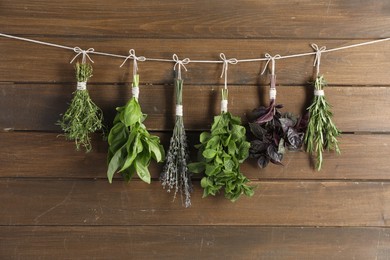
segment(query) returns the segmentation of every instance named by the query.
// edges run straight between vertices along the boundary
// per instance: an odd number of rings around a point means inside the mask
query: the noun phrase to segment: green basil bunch
[[[198,173],[204,172],[205,176],[201,180],[201,185],[204,190],[203,197],[210,195],[215,196],[223,187],[226,198],[234,202],[243,194],[250,196],[254,195],[253,187],[248,185],[249,180],[240,171],[240,165],[247,158],[249,153],[250,143],[246,141],[246,129],[241,124],[241,119],[232,115],[228,112],[222,112],[221,115],[214,117],[214,121],[212,125],[211,132],[203,132],[200,136],[200,144],[195,147],[199,149],[199,162],[189,164],[189,168],[191,172]],[[226,92],[223,96],[227,96]]]
[[[129,182],[136,172],[140,179],[147,183],[151,183],[151,177],[148,168],[152,158],[158,162],[163,161],[165,156],[164,148],[160,143],[159,137],[151,135],[147,130],[143,122],[146,118],[146,115],[142,113],[137,97],[132,97],[125,106],[116,109],[118,112],[114,120],[114,124],[109,134],[108,139],[109,148],[108,153],[108,167],[107,176],[110,183],[112,182],[113,175],[117,172],[121,173],[126,180]],[[133,80],[133,87],[138,87],[139,77],[136,73]]]

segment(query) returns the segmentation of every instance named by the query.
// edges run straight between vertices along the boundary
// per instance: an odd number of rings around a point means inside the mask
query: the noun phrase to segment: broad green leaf
[[[207,150],[204,150],[202,154],[205,157],[203,158],[210,159],[211,159],[215,157],[217,153],[217,151],[215,150],[209,149],[205,149]]]
[[[149,147],[149,151],[153,157],[157,162],[160,162],[164,160],[164,150],[162,146],[158,144],[151,140],[150,139],[148,143]]]
[[[205,170],[205,175],[210,176],[214,175],[220,172],[220,166],[211,164],[207,164]]]
[[[189,171],[193,173],[201,173],[205,171],[205,163],[203,162],[194,162],[196,163],[191,163],[187,165]]]
[[[232,133],[236,139],[240,139],[245,137],[246,131],[244,127],[240,125],[233,125],[232,128]]]
[[[234,155],[236,152],[237,147],[236,146],[235,142],[232,140],[231,139],[228,145],[228,152],[230,155]]]
[[[110,184],[111,182],[112,184],[112,180],[113,176],[117,170],[120,166],[122,161],[122,157],[123,149],[119,149],[114,155],[111,159],[108,166],[107,176]]]
[[[200,135],[200,143],[202,143],[202,144],[207,142],[210,138],[210,133],[208,132],[202,132]]]
[[[241,125],[241,118],[236,116],[231,115],[231,123],[237,125]]]
[[[149,171],[146,165],[143,164],[142,159],[137,159],[135,162],[135,169],[137,173],[140,178],[140,179],[149,184],[150,184],[151,180],[150,172]]]
[[[224,163],[224,165],[225,169],[230,171],[233,170],[234,166],[235,168],[235,164],[232,160],[228,159],[230,160],[226,160]]]
[[[206,177],[203,177],[201,180],[201,187],[204,188],[211,186],[212,186],[212,182]]]
[[[126,106],[124,113],[124,122],[126,126],[130,126],[135,124],[135,123],[140,121],[143,115],[141,111],[141,110],[140,106],[138,102],[135,98],[131,98],[127,105]]]
[[[136,171],[135,172],[135,168],[134,165],[130,165],[130,167],[129,167],[122,172],[123,177],[124,177],[126,182],[130,182]]]
[[[135,132],[134,142],[128,146],[126,145],[128,153],[127,154],[127,158],[123,161],[125,161],[122,167],[119,171],[120,172],[121,172],[128,168],[133,163],[136,158],[138,153],[137,150],[138,143],[140,143],[140,139],[139,134]],[[128,141],[130,144],[130,139]],[[132,134],[134,134],[133,132]]]

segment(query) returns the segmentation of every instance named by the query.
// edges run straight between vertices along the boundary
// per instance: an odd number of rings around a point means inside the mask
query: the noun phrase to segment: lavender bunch
[[[182,96],[183,80],[179,79],[175,80],[176,104],[176,118],[172,138],[171,136],[169,149],[166,158],[166,163],[161,174],[160,178],[163,188],[169,192],[174,191],[174,196],[173,200],[175,200],[178,192],[180,192],[182,200],[183,206],[187,207],[191,206],[190,195],[192,191],[191,175],[188,170],[189,154],[186,134],[183,121],[182,110]]]

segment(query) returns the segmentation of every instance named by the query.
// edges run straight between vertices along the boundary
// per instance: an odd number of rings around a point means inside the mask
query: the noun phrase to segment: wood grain
[[[74,83],[68,84],[0,84],[0,111],[8,111],[0,114],[0,129],[9,128],[17,130],[29,130],[60,131],[59,127],[55,125],[61,114],[65,112],[71,99],[74,88]],[[390,107],[388,101],[390,97],[390,87],[330,87],[326,89],[327,100],[333,105],[332,109],[336,125],[344,132],[390,132]],[[184,87],[184,122],[187,130],[209,130],[214,116],[220,113],[220,87],[199,85]],[[174,117],[173,86],[141,86],[140,97],[140,103],[144,113],[149,114],[145,123],[149,130],[172,130],[174,123]],[[268,87],[248,86],[230,86],[229,91],[229,111],[235,115],[239,116],[245,121],[249,112],[261,105],[268,105]],[[106,85],[90,85],[89,90],[92,98],[103,111],[106,123],[110,127],[116,112],[115,107],[124,105],[131,96],[130,86]],[[289,112],[299,115],[303,113],[312,100],[312,87],[296,86],[279,86],[277,102],[284,105],[282,112]]]
[[[255,194],[252,198],[243,197],[235,203],[230,202],[222,196],[202,198],[202,191],[197,182],[194,186],[194,192],[191,197],[192,207],[187,209],[181,206],[180,197],[173,203],[171,194],[163,190],[160,182],[154,182],[149,185],[140,181],[135,180],[129,184],[119,181],[115,181],[111,185],[105,180],[43,180],[34,179],[0,179],[0,202],[1,206],[0,225],[161,225],[243,225],[266,226],[272,225],[285,226],[368,226],[389,227],[390,206],[387,202],[390,197],[390,182],[355,182],[297,181],[253,182],[252,184],[257,186]]]
[[[0,227],[0,258],[7,259],[27,258],[54,259],[70,258],[85,259],[180,259],[186,258],[197,259],[387,259],[390,248],[389,230],[385,228],[345,228],[257,227],[216,226],[159,226],[155,227],[141,226],[133,226],[119,227],[115,226],[103,227],[58,227],[54,226],[24,227]]]
[[[1,178],[13,177],[18,178],[55,178],[106,179],[106,169],[107,144],[98,136],[94,136],[93,143],[93,151],[88,154],[76,151],[73,143],[67,141],[53,133],[0,133],[0,161],[1,169],[0,174]],[[288,152],[283,160],[284,166],[269,165],[264,169],[257,168],[255,161],[248,159],[242,166],[242,172],[249,178],[253,180],[338,180],[389,180],[390,167],[388,162],[383,159],[383,155],[390,154],[390,135],[343,135],[339,142],[342,152],[339,156],[333,153],[325,153],[323,169],[319,172],[313,171],[308,154],[301,152]],[[150,169],[153,178],[158,179],[163,165],[152,163]],[[158,133],[167,150],[171,133]],[[188,135],[190,143],[194,144],[198,143],[199,133],[195,132]],[[195,159],[196,152],[191,144],[192,154]],[[117,180],[122,181],[118,174]],[[196,180],[201,176],[194,176]]]
[[[193,60],[220,60],[219,53],[224,52],[227,58],[247,59],[264,57],[265,53],[285,55],[312,52],[311,43],[315,42],[320,46],[325,45],[328,49],[362,42],[364,40],[322,40],[304,39],[300,40],[288,39],[253,40],[241,39],[183,39],[121,38],[117,39],[105,38],[99,38],[33,37],[36,39],[61,44],[72,47],[77,46],[86,49],[92,47],[97,51],[113,53],[127,56],[130,48],[136,49],[136,55],[143,55],[147,57],[156,58],[172,59],[172,55],[176,53],[180,59],[189,58]],[[68,63],[76,53],[72,51],[7,39],[1,39],[0,44],[0,78],[2,82],[75,82],[73,66]],[[323,54],[321,61],[321,73],[325,75],[329,84],[346,85],[389,85],[390,81],[387,70],[390,53],[389,42],[383,42],[378,44]],[[278,60],[276,66],[277,84],[288,85],[305,85],[312,80],[314,55],[297,58]],[[90,81],[94,83],[122,83],[131,81],[129,65],[119,68],[123,59],[90,54],[94,61],[94,75]],[[268,84],[268,77],[259,75],[266,62],[247,62],[229,66],[228,84],[244,85]],[[222,84],[224,80],[219,77],[222,70],[222,64],[207,64],[191,63],[186,66],[188,71],[182,74],[186,84]],[[174,75],[172,63],[145,61],[139,65],[140,81],[144,84],[172,84]]]
[[[136,179],[127,185],[118,175],[110,185],[106,179],[106,160],[107,144],[97,135],[93,136],[94,150],[90,153],[76,152],[72,142],[65,141],[55,123],[65,110],[75,88],[74,68],[69,62],[75,54],[71,51],[0,38],[0,259],[9,259],[257,259],[390,259],[390,165],[388,160],[390,137],[390,78],[388,74],[390,55],[389,42],[322,54],[321,71],[329,84],[325,94],[333,107],[335,123],[345,132],[340,139],[342,155],[326,154],[323,171],[313,171],[308,155],[302,152],[288,153],[284,159],[284,167],[272,165],[260,171],[252,160],[242,164],[242,170],[257,187],[253,198],[243,197],[234,204],[223,198],[223,194],[202,200],[201,176],[195,176],[191,209],[183,208],[179,197],[175,202],[157,180],[162,165],[151,164],[153,181],[150,186]],[[265,1],[259,0],[121,1],[117,0],[53,1],[1,0],[0,5],[0,27],[2,32],[84,49],[92,47],[97,51],[126,55],[132,47],[138,56],[168,59],[175,53],[182,59],[187,57],[193,60],[218,60],[222,51],[229,58],[245,59],[263,57],[265,53],[286,55],[311,52],[310,42],[329,49],[390,36],[390,2],[385,0],[352,1],[328,0]],[[222,64],[202,64],[193,62],[187,65],[188,71],[184,72],[184,118],[191,148],[197,143],[200,130],[209,129],[214,115],[219,113]],[[148,115],[146,125],[167,147],[173,125],[173,63],[139,62],[141,85],[141,106]],[[111,124],[117,106],[123,105],[130,97],[131,63],[119,69],[122,59],[91,55],[94,62],[94,75],[88,85],[92,99],[103,109],[107,125]],[[228,66],[229,110],[243,119],[254,108],[268,103],[268,76],[258,75],[266,62],[251,62]],[[312,100],[313,56],[276,61],[278,96],[277,101],[285,105],[284,111],[301,114]]]
[[[178,2],[174,0],[157,1],[159,0],[125,2],[118,0],[108,1],[82,1],[70,0],[59,9],[57,1],[20,1],[4,0],[1,4],[0,14],[3,18],[0,22],[0,27],[8,33],[37,35],[38,34],[80,36],[121,37],[188,38],[352,38],[389,37],[388,29],[389,25],[389,4],[386,0],[352,1],[295,1],[291,5],[282,0],[272,1],[249,1],[219,0],[211,2],[206,0]]]

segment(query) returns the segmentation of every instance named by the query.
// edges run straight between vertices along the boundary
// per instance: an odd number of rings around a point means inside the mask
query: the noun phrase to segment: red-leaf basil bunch
[[[282,165],[282,161],[286,148],[289,150],[298,150],[302,147],[307,124],[307,115],[303,118],[299,118],[290,113],[286,113],[282,114],[279,110],[284,106],[280,104],[276,104],[275,98],[271,98],[269,107],[261,106],[253,110],[249,115],[249,126],[252,136],[249,158],[255,158],[259,167],[263,168],[267,166],[269,162],[280,165]],[[273,83],[271,79],[271,88]]]

